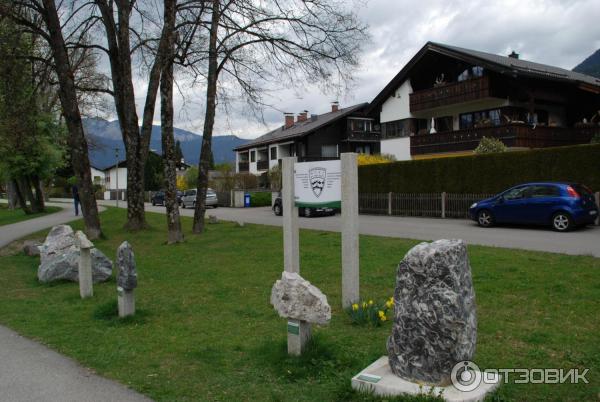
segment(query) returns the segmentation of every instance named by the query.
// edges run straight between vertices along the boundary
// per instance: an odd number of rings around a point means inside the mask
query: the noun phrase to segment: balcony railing
[[[375,142],[380,141],[381,137],[381,133],[377,131],[369,131],[371,132],[364,131],[360,131],[348,130],[346,133],[346,139],[344,139],[348,141],[367,142]]]
[[[434,88],[417,91],[410,94],[410,111],[415,112],[453,104],[476,100],[492,96],[489,77],[485,76],[480,78],[470,79],[465,81],[448,84]]]
[[[238,171],[241,172],[248,172],[249,170],[249,163],[247,162],[239,162],[238,165]]]
[[[569,128],[540,126],[534,128],[528,125],[520,124],[509,124],[496,127],[477,128],[429,134],[418,135],[410,137],[411,149],[411,155],[417,155],[449,152],[474,150],[483,137],[492,137],[501,140],[506,146],[511,147],[541,148],[589,143],[593,136],[600,133],[600,127]]]
[[[300,162],[316,162],[320,161],[337,160],[341,158],[337,157],[333,157],[315,156],[308,155],[306,156],[300,156],[297,158],[299,163]]]
[[[257,170],[268,170],[269,168],[269,161],[267,160],[260,160],[258,161],[257,162]]]

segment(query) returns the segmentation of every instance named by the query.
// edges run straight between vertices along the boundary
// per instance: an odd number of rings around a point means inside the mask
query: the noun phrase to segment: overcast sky
[[[338,99],[342,107],[371,100],[420,48],[429,40],[477,50],[506,55],[515,50],[524,59],[571,69],[600,47],[600,0],[506,0],[502,1],[482,0],[368,0],[357,12],[369,28],[373,43],[361,55],[361,68],[356,72],[353,90]],[[309,87],[305,90],[299,89],[277,93],[273,101],[279,110],[268,108],[263,111],[266,125],[233,110],[227,114],[219,112],[216,120],[215,135],[234,134],[243,138],[254,138],[282,124],[283,118],[281,111],[298,112],[305,109],[317,114],[327,112],[335,95],[321,93],[318,88]],[[176,117],[175,126],[201,134],[204,110],[202,89],[183,89],[186,100],[184,105],[181,97],[176,97]],[[138,86],[139,106],[143,105],[144,86]],[[159,124],[160,116],[158,108],[155,121]]]

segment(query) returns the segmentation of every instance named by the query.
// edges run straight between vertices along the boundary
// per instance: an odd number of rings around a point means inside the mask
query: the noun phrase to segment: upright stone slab
[[[391,335],[388,339],[387,346],[390,370],[401,378],[411,381],[443,386],[450,384],[452,368],[460,361],[471,360],[475,352],[477,329],[475,298],[466,246],[462,240],[439,240],[431,243],[422,243],[412,248],[406,255],[398,267],[395,293],[394,321]]]
[[[117,262],[118,274],[117,279],[118,303],[119,317],[127,317],[135,314],[135,301],[134,290],[137,286],[137,276],[135,258],[131,245],[126,241],[119,246],[117,253]]]
[[[93,295],[93,287],[92,264],[91,249],[93,248],[93,244],[82,231],[77,231],[75,234],[76,243],[80,250],[79,257],[78,272],[80,292],[80,295],[82,299],[94,296]]]

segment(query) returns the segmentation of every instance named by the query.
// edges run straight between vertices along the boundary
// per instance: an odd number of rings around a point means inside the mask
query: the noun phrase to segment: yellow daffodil
[[[352,304],[352,309],[353,311],[357,311],[359,306],[357,305],[359,304],[354,303],[356,304]]]
[[[373,305],[373,300],[369,300],[368,304],[371,305]]]
[[[385,313],[384,312],[380,310],[378,313],[379,317],[385,317]]]
[[[363,308],[366,308],[367,307],[367,303],[365,302],[363,302],[362,305]]]

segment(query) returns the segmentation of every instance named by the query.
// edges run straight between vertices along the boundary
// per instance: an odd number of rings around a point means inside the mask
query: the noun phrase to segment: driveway
[[[460,238],[470,244],[561,253],[575,255],[591,255],[600,258],[600,226],[591,226],[567,233],[557,233],[548,228],[514,227],[505,227],[481,228],[474,222],[469,220],[359,215],[360,234],[423,240],[433,240],[443,238]],[[282,226],[282,218],[274,215],[269,207],[260,208],[220,208],[207,210],[207,215],[216,215],[220,220],[242,222],[275,226]],[[310,229],[339,232],[341,225],[341,215],[330,217],[300,218],[300,228]],[[165,213],[165,207],[146,204],[146,211]],[[182,216],[193,216],[193,209],[180,209]],[[114,201],[102,201],[101,204],[114,206]],[[125,208],[125,203],[121,202],[120,206]]]

